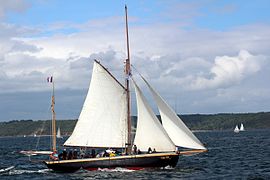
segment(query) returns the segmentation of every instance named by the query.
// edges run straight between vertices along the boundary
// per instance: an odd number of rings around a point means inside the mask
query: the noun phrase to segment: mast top
[[[128,25],[128,18],[127,5],[125,5],[125,15],[126,29],[126,33],[127,49],[127,54],[126,65],[125,72],[127,76],[129,76],[131,72],[130,63],[131,65],[130,60],[130,53],[129,40]]]

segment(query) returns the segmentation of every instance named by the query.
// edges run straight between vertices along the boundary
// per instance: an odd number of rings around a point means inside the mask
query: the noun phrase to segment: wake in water
[[[118,168],[111,169],[107,168],[98,168],[97,172],[98,171],[107,172],[133,172],[137,170],[132,170],[124,168],[122,168],[118,167]]]
[[[168,166],[160,168],[162,169],[169,170],[176,169],[174,167],[168,165]]]
[[[19,170],[13,170],[9,172],[10,175],[14,175],[27,174],[42,173],[40,174],[45,173],[52,171],[49,169],[42,169],[34,171],[32,170],[21,170],[17,169]]]
[[[9,172],[13,169],[14,169],[15,166],[11,166],[6,168],[0,169],[0,174]]]
[[[119,167],[117,168],[112,169],[106,168],[98,168],[97,171],[108,172],[130,172],[139,171],[137,170],[130,169],[124,168]],[[167,167],[161,167],[160,169],[165,170],[163,169],[167,170],[171,170],[174,169],[174,168],[170,166],[165,166]],[[157,169],[159,168],[147,168],[150,169]],[[144,168],[140,170],[145,170]]]

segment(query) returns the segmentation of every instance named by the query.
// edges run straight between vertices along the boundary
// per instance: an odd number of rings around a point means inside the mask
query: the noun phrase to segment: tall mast
[[[127,7],[125,4],[125,15],[126,31],[127,49],[127,58],[125,64],[125,70],[126,80],[125,85],[126,83],[127,99],[127,117],[128,135],[127,147],[126,151],[127,153],[131,153],[132,146],[131,145],[131,111],[130,94],[129,79],[130,73],[131,75],[130,60],[129,44],[128,27],[128,18]]]
[[[53,89],[52,96],[51,108],[52,114],[52,139],[53,137],[52,144],[52,151],[55,152],[56,152],[56,118],[55,118],[56,116],[54,108],[55,104],[54,88],[54,81],[52,80]]]

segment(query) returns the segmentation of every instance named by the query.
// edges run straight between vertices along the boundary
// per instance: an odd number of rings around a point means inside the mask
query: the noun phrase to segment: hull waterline
[[[120,167],[130,169],[140,169],[149,168],[164,167],[168,166],[175,167],[178,161],[179,157],[179,155],[175,153],[155,153],[151,154],[130,155],[111,157],[92,158],[82,159],[67,160],[53,161],[44,161],[48,168],[59,172],[74,172],[82,168],[88,170],[95,170],[99,168],[113,168]]]

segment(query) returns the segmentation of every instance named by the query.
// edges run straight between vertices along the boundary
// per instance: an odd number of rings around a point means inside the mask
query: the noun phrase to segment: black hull
[[[174,153],[156,153],[152,154],[131,155],[112,157],[93,158],[83,159],[66,160],[56,161],[46,161],[44,162],[47,166],[49,169],[53,169],[54,171],[63,172],[74,172],[82,168],[84,169],[91,170],[95,170],[99,168],[114,168],[119,167],[131,169],[156,168],[154,167],[164,167],[168,166],[175,167],[178,161],[179,155]]]

